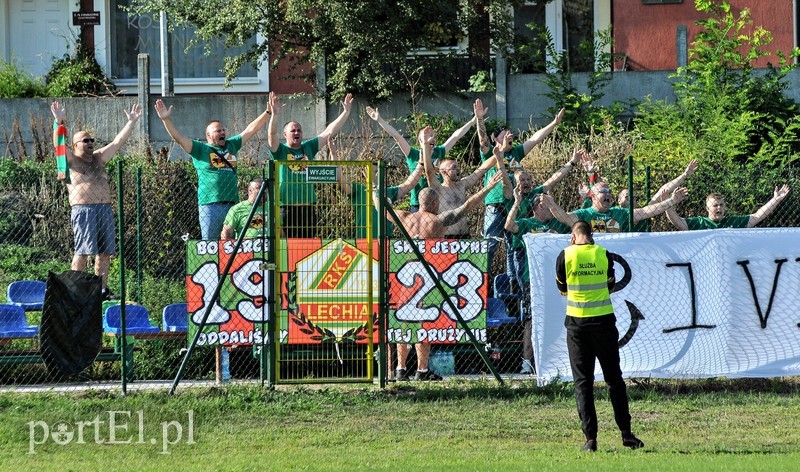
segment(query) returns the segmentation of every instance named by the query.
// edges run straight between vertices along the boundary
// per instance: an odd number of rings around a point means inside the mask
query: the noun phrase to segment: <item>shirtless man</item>
[[[420,149],[412,147],[404,137],[389,123],[380,115],[379,110],[368,106],[366,109],[367,114],[393,138],[405,157],[407,166],[410,173],[417,167],[421,158],[421,154]],[[431,160],[438,164],[455,145],[459,139],[461,139],[476,122],[476,116],[467,122],[458,129],[441,145],[435,146],[432,153]],[[412,213],[418,211],[419,207],[418,195],[421,190],[429,185],[427,178],[423,177],[419,182],[412,190],[410,196],[410,205]],[[419,141],[421,147],[423,142]]]
[[[485,173],[495,165],[495,158],[493,157],[484,161],[481,166],[468,176],[462,179],[458,162],[452,159],[444,159],[439,162],[439,171],[443,178],[441,184],[436,177],[431,154],[426,156],[423,152],[424,166],[427,180],[431,188],[439,195],[439,212],[443,213],[461,207],[466,201],[466,190],[478,183]],[[444,232],[444,238],[465,239],[470,237],[467,219],[461,218],[454,224],[447,227]],[[435,146],[435,133],[432,127],[428,126],[419,131],[419,143],[426,143],[430,146]]]
[[[102,291],[104,299],[111,299],[115,296],[108,290],[107,281],[111,257],[116,251],[114,217],[111,205],[111,192],[109,184],[109,176],[104,167],[126,142],[142,114],[141,105],[135,104],[130,111],[123,110],[128,120],[126,124],[109,144],[99,149],[95,149],[95,139],[86,131],[79,131],[74,134],[72,141],[72,148],[66,147],[66,156],[71,180],[67,184],[68,196],[71,209],[71,222],[73,227],[75,252],[72,261],[71,270],[84,271],[87,265],[88,255],[95,255],[94,271],[102,280]],[[51,111],[58,125],[65,125],[66,121],[65,107],[58,100],[51,103]],[[58,146],[58,131],[54,129],[54,146]]]
[[[460,207],[443,213],[439,212],[439,199],[436,191],[429,187],[422,190],[419,195],[420,208],[418,212],[414,213],[403,211],[397,211],[400,222],[412,237],[421,239],[430,238],[441,238],[444,234],[446,228],[461,219],[470,211],[482,205],[482,200],[489,191],[502,181],[502,175],[496,174],[490,179],[489,184],[472,196]],[[415,347],[417,356],[417,372],[414,380],[429,381],[443,380],[440,376],[428,368],[428,362],[431,348],[429,343],[416,343]],[[406,372],[406,362],[411,346],[407,344],[397,344],[398,364],[395,379],[400,380],[408,380]],[[427,154],[432,153],[433,143],[423,145],[423,160]]]

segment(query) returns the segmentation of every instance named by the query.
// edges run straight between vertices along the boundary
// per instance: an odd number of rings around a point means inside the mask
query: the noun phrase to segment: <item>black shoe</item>
[[[622,434],[622,443],[624,447],[627,447],[632,449],[636,449],[644,447],[644,443],[639,439],[635,437],[632,433],[628,432]]]
[[[109,301],[112,300],[119,300],[119,296],[118,296],[112,292],[106,287],[107,288],[103,288],[101,293],[104,301],[105,300]]]
[[[440,376],[430,369],[422,373],[418,369],[415,375],[415,381],[442,381],[443,377]]]
[[[597,441],[594,439],[590,439],[585,442],[585,443],[581,449],[581,451],[592,452],[596,452],[597,450]]]
[[[398,381],[408,381],[409,379],[406,369],[402,369],[398,368],[395,372],[395,380]]]

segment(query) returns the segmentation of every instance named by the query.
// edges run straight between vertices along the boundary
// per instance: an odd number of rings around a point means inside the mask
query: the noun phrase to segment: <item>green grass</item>
[[[579,452],[582,441],[570,383],[538,388],[528,383],[501,388],[490,382],[450,382],[434,386],[411,384],[384,389],[346,387],[267,389],[239,387],[182,391],[172,398],[161,393],[140,393],[122,397],[105,393],[25,395],[0,394],[0,469],[9,470],[390,470],[790,470],[798,467],[800,437],[800,379],[785,379],[769,381],[743,381],[641,382],[629,388],[635,433],[647,443],[645,449],[633,451],[621,447],[605,392],[598,388],[598,411],[600,419],[599,451],[593,455]],[[129,430],[117,429],[117,439],[132,437],[133,444],[95,444],[92,425],[84,431],[85,444],[58,445],[51,440],[34,448],[35,454],[29,454],[30,422],[67,423],[74,433],[76,422],[101,418],[100,438],[108,440],[108,419],[110,410],[131,412],[131,418],[119,416]],[[184,441],[168,447],[169,454],[163,454],[161,422],[176,421],[184,427]],[[194,416],[194,444],[186,444],[189,410]],[[139,444],[138,411],[142,411],[144,443]],[[37,440],[44,438],[40,429],[36,431]]]

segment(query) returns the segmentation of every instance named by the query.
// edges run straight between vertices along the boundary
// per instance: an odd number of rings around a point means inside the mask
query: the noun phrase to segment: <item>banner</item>
[[[211,308],[203,331],[198,340],[198,345],[247,345],[267,343],[266,333],[269,316],[267,301],[272,290],[267,271],[263,270],[262,265],[266,263],[266,255],[260,239],[244,240],[237,254],[233,256],[234,240],[212,241],[187,241],[187,272],[186,279],[187,309],[189,316],[189,340],[193,338],[220,282],[221,274],[230,258],[234,258],[229,275],[222,284],[218,301]],[[281,339],[285,341],[286,331],[282,329]]]
[[[355,241],[308,239],[280,240],[279,267],[285,268],[280,279],[280,313],[277,320],[281,344],[315,344],[332,341],[366,343],[371,337],[374,343],[378,343],[378,239],[369,252],[366,238]],[[245,345],[266,343],[265,329],[269,316],[268,300],[272,292],[271,273],[262,268],[267,259],[260,240],[245,240],[237,255],[232,256],[234,241],[188,241],[187,246],[187,297],[190,337],[194,335],[213,296],[228,260],[233,257],[230,274],[222,284],[219,300],[212,307],[203,332],[198,340],[199,345]],[[468,343],[469,339],[407,242],[394,239],[389,245],[389,314],[387,341],[404,343],[427,342],[441,344]],[[434,268],[447,293],[478,340],[486,343],[486,301],[488,294],[487,260],[488,244],[484,240],[462,241],[429,239],[417,241],[417,246]]]
[[[595,234],[595,242],[615,254],[616,286],[612,297],[620,338],[621,368],[625,376],[669,378],[740,377],[767,377],[800,375],[800,249],[800,228],[724,229],[683,232],[610,234]],[[555,262],[558,255],[569,243],[569,235],[529,234],[524,236],[531,276],[534,358],[540,383],[558,379],[571,380],[564,325],[566,298],[560,295],[555,283]],[[599,365],[595,373],[602,379]]]
[[[387,334],[387,343],[408,343],[425,342],[443,344],[468,343],[469,339],[465,331],[458,323],[457,318],[414,253],[411,244],[404,240],[392,240],[389,252],[389,328]],[[442,283],[449,297],[479,342],[486,342],[486,302],[488,294],[488,240],[451,240],[427,239],[417,241],[417,246],[426,261],[432,265],[436,276]]]

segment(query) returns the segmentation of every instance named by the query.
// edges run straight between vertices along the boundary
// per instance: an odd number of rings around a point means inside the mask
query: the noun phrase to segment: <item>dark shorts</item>
[[[71,222],[73,227],[74,237],[75,254],[80,255],[115,254],[116,250],[114,216],[111,204],[85,204],[72,206],[71,213]]]

